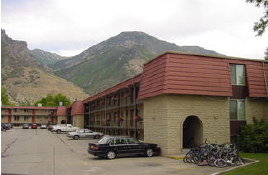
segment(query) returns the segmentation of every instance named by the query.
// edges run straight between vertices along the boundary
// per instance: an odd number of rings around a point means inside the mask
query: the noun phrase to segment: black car
[[[88,152],[90,154],[100,157],[105,157],[109,159],[113,159],[118,155],[141,155],[139,154],[145,155],[149,157],[159,154],[160,150],[161,149],[157,147],[157,144],[144,143],[134,138],[130,137],[114,136],[116,137],[105,137],[101,139],[98,143],[89,143]]]

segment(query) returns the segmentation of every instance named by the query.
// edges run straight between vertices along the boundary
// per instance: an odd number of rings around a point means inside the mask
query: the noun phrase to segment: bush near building
[[[263,153],[268,152],[268,122],[263,121],[259,121],[255,119],[253,119],[253,124],[247,124],[241,127],[240,133],[238,137],[238,147],[239,147],[241,151],[245,152],[258,153]]]

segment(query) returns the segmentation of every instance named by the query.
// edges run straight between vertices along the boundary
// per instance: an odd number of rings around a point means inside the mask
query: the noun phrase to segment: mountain
[[[63,79],[58,77],[51,73],[51,69],[34,58],[30,54],[25,41],[21,41],[13,40],[6,35],[5,31],[1,30],[1,83],[2,86],[6,87],[7,90],[12,102],[19,104],[23,104],[27,99],[30,103],[40,99],[50,93],[54,94],[61,93],[65,95],[72,100],[79,99],[83,99],[87,96],[82,89]]]
[[[203,48],[204,47],[194,46],[181,46],[179,47],[183,50],[182,51],[194,53],[206,54],[211,55],[223,55],[221,54],[220,54],[212,50],[208,50]]]
[[[161,40],[142,32],[123,32],[118,35],[109,39],[89,48],[78,55],[64,60],[60,60],[50,67],[54,68],[55,74],[71,82],[84,89],[87,93],[91,95],[104,90],[124,80],[134,76],[142,72],[143,66],[144,63],[152,59],[158,55],[166,51],[177,51],[196,52],[206,54],[219,54],[214,51],[207,50],[201,47],[195,46],[185,46],[181,47]]]
[[[27,43],[24,41],[17,41],[13,40],[6,35],[5,30],[1,29],[1,68],[3,69],[7,69],[8,67],[12,68],[21,67],[36,67],[42,69],[46,69],[46,67],[30,55],[27,48]]]
[[[58,55],[54,53],[49,52],[41,50],[42,49],[36,49],[32,50],[29,50],[29,54],[34,58],[37,59],[37,60],[45,65],[50,65],[55,63],[60,60],[66,59],[68,57],[65,57]]]

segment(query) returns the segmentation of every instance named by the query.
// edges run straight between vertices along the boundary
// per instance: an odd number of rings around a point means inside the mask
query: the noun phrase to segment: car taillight
[[[98,150],[98,146],[94,145],[93,148],[94,150]]]

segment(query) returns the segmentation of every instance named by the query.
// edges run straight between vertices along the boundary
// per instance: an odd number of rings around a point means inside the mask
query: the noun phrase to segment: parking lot
[[[154,175],[173,174],[190,175],[199,174],[197,175],[210,174],[224,169],[220,169],[211,167],[203,167],[185,163],[181,160],[176,160],[160,156],[151,157],[151,158],[141,156],[135,157],[121,157],[113,160],[101,159],[88,154],[87,151],[87,146],[89,142],[96,142],[97,140],[90,139],[82,140],[74,140],[67,138],[65,134],[56,134],[46,130],[47,129],[26,129],[14,128],[5,132],[1,132],[1,162],[2,174],[17,174],[40,175],[103,175],[107,174],[112,175]]]

